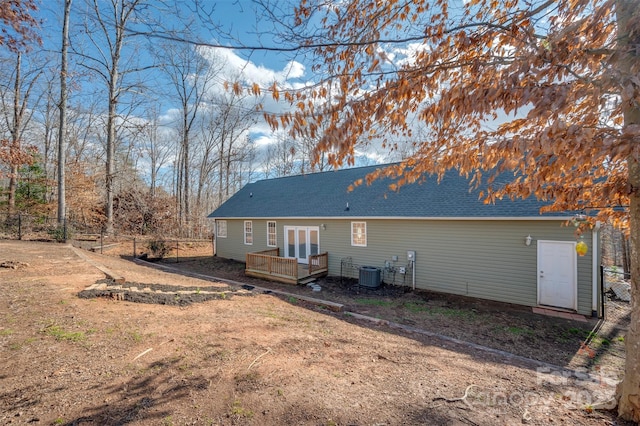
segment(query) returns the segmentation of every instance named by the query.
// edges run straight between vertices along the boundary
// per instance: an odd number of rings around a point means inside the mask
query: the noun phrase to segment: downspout
[[[594,228],[592,230],[592,317],[598,317],[598,298],[599,292],[598,293],[599,264],[598,237],[598,232],[601,226],[601,222],[597,221]]]
[[[415,260],[413,260],[411,261],[412,277],[412,289],[415,290],[416,288],[416,277],[415,264]]]
[[[213,239],[213,256],[216,257],[217,255],[217,221],[218,220],[214,219],[213,234],[214,232]]]

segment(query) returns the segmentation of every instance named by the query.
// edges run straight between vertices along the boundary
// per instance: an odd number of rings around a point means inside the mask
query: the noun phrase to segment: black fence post
[[[176,240],[176,263],[179,263],[179,240]]]
[[[67,230],[67,219],[65,216],[63,219],[63,232],[64,242],[66,243],[68,239]]]
[[[100,238],[100,253],[103,254],[103,249],[104,233],[104,229],[101,229]]]
[[[21,213],[19,213],[18,216],[18,239],[21,240],[22,240],[21,223]]]
[[[605,316],[606,305],[605,304],[605,291],[604,291],[606,284],[605,282],[606,276],[604,272],[604,266],[600,264],[600,296],[601,300],[600,301],[601,317],[600,317],[603,321],[606,319]]]
[[[136,256],[136,239],[134,236],[133,243],[133,257],[135,260]]]

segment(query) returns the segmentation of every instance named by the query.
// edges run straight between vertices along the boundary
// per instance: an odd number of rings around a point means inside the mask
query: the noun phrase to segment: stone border
[[[175,286],[160,284],[150,284],[130,283],[120,284],[110,280],[101,280],[79,292],[77,297],[84,298],[106,297],[117,300],[141,303],[184,306],[211,300],[227,300],[234,296],[244,296],[253,295],[251,291],[244,289],[234,289],[230,287],[216,287],[212,286],[204,288]]]

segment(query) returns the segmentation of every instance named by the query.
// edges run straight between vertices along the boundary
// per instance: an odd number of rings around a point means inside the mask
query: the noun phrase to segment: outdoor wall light
[[[525,237],[525,244],[526,246],[530,246],[532,241],[532,239],[531,235],[527,235],[529,236]]]
[[[326,230],[326,224],[322,223],[324,224],[321,224],[321,228],[322,230]]]

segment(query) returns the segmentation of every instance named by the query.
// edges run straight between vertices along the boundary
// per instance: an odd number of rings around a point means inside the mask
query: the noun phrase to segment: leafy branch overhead
[[[0,20],[3,24],[0,33],[0,46],[5,46],[13,51],[17,51],[29,47],[29,41],[35,41],[39,43],[40,39],[35,29],[38,27],[39,22],[33,17],[33,13],[38,9],[34,0],[13,0],[0,2]]]
[[[367,177],[371,180],[383,174],[396,177],[398,186],[434,173],[440,177],[450,167],[472,177],[474,186],[490,184],[481,195],[490,203],[504,197],[535,197],[553,202],[548,210],[599,209],[601,218],[624,220],[626,212],[613,207],[629,205],[628,195],[633,189],[628,185],[626,161],[640,139],[640,124],[623,122],[625,108],[640,104],[640,82],[636,62],[628,71],[619,66],[620,60],[638,50],[638,32],[620,35],[631,39],[627,45],[618,44],[615,1],[548,1],[531,5],[520,2],[477,0],[458,6],[442,0],[436,2],[422,1],[351,2],[338,8],[303,1],[296,11],[297,23],[320,20],[323,29],[305,43],[317,45],[316,75],[328,76],[319,85],[283,95],[296,109],[285,115],[267,117],[272,127],[289,127],[293,135],[311,137],[325,128],[315,153],[329,153],[333,164],[353,163],[356,145],[376,141],[391,152],[397,149],[396,139],[410,140],[416,151],[400,165]],[[490,187],[495,176],[504,173],[514,177],[505,187]],[[415,134],[416,122],[428,128],[427,134]],[[638,28],[637,15],[630,24]],[[414,40],[410,45],[399,40]],[[273,97],[282,95],[274,90]]]

